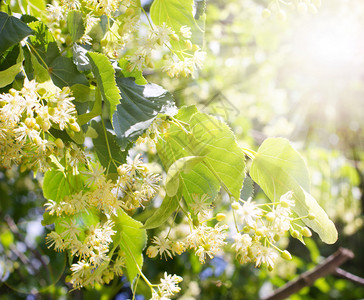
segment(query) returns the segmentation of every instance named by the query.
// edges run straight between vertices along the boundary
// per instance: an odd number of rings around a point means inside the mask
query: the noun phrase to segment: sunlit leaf
[[[143,228],[148,229],[156,228],[164,224],[174,211],[176,211],[179,206],[179,202],[181,198],[182,194],[182,189],[179,189],[179,193],[178,191],[174,196],[170,197],[168,195],[164,198],[162,203],[160,207],[154,212],[152,216],[147,219]]]
[[[92,71],[96,78],[98,86],[101,92],[102,97],[106,103],[108,107],[109,112],[110,120],[113,121],[113,115],[120,100],[120,96],[118,87],[115,81],[115,71],[109,60],[105,55],[98,53],[92,52],[88,52],[87,56],[90,60]]]
[[[177,193],[179,186],[179,176],[181,172],[186,173],[190,172],[196,164],[200,163],[204,158],[205,157],[199,156],[186,156],[188,157],[183,157],[175,161],[169,168],[167,174],[165,186],[166,186],[166,191],[168,196],[173,197]]]
[[[5,70],[0,71],[0,88],[8,85],[13,82],[17,74],[21,71],[24,58],[23,52],[21,48],[20,49],[19,54],[16,60],[16,63]]]
[[[68,13],[67,18],[67,26],[69,31],[71,35],[72,41],[75,42],[79,40],[83,35],[85,31],[85,26],[83,20],[83,16],[82,12],[74,10],[73,10]]]
[[[165,168],[168,170],[173,163],[179,159],[190,156],[204,156],[203,162],[195,165],[189,173],[181,173],[180,178],[184,187],[183,195],[188,204],[192,202],[192,194],[207,194],[213,202],[222,184],[228,189],[232,196],[238,199],[245,175],[245,164],[243,152],[236,143],[234,135],[230,130],[227,125],[211,116],[198,112],[195,106],[183,107],[175,117],[176,119],[189,124],[186,128],[189,132],[189,134],[172,124],[164,140],[160,140],[157,146],[158,153]]]
[[[133,219],[129,216],[121,209],[119,209],[116,216],[112,218],[115,223],[115,228],[117,232],[113,237],[113,241],[115,245],[119,245],[121,249],[125,254],[126,258],[126,268],[129,281],[132,282],[139,272],[137,268],[141,269],[143,264],[143,257],[142,252],[146,245],[147,237],[146,230],[142,228],[142,223]]]
[[[287,139],[279,138],[270,138],[265,140],[259,149],[254,159],[250,169],[250,175],[255,182],[260,186],[268,197],[273,201],[277,200],[288,191],[293,191],[293,197],[295,201],[294,212],[299,216],[307,216],[310,212],[314,214],[316,218],[312,220],[305,218],[302,221],[313,229],[325,243],[332,244],[337,240],[337,232],[334,223],[330,220],[325,212],[316,201],[309,193],[310,184],[308,171],[305,162],[299,154],[290,144]]]

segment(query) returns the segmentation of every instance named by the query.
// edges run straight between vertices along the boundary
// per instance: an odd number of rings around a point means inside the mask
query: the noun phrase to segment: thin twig
[[[279,300],[288,298],[291,295],[298,292],[298,291],[307,286],[311,286],[316,280],[327,275],[334,274],[338,267],[348,260],[354,258],[354,254],[351,250],[343,248],[339,248],[336,252],[327,258],[320,264],[313,269],[306,272],[302,274],[295,280],[289,282],[285,285],[277,290],[272,294],[265,298],[260,300]]]
[[[357,284],[363,285],[364,287],[364,278],[362,278],[346,271],[340,268],[337,268],[334,273],[336,275],[343,278],[351,281]]]

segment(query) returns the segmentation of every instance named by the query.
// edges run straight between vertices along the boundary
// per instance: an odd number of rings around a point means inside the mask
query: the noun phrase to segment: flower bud
[[[294,229],[291,233],[291,236],[294,238],[298,238],[300,234],[299,235],[299,231],[295,230]]]
[[[255,235],[262,236],[264,235],[264,231],[261,229],[256,229],[255,233],[257,234]]]
[[[274,241],[278,242],[280,240],[281,236],[278,234],[274,234],[274,238],[273,236]]]
[[[179,38],[177,34],[174,33],[170,35],[170,38],[175,41],[179,41]]]
[[[240,208],[240,204],[239,203],[235,201],[235,203],[234,201],[231,205],[232,209],[237,210]]]
[[[40,124],[43,131],[48,131],[50,128],[51,127],[51,123],[47,120],[48,121],[45,121]]]
[[[78,123],[70,123],[69,126],[69,128],[75,132],[79,132],[80,130],[80,125],[79,127]]]
[[[289,251],[286,250],[281,253],[281,257],[286,260],[292,260],[292,257]]]
[[[224,220],[225,220],[226,216],[226,215],[222,213],[218,213],[216,216],[216,220],[220,222]]]
[[[185,40],[184,45],[185,43],[185,45],[188,50],[192,50],[192,48],[193,46],[191,41],[189,40]]]
[[[57,138],[54,142],[58,148],[63,149],[64,148],[64,144],[62,140],[59,138]]]
[[[315,215],[313,213],[309,213],[308,216],[307,216],[309,220],[314,220],[315,219]]]
[[[301,234],[305,237],[311,237],[312,235],[312,233],[308,227],[304,227],[301,231]]]
[[[26,118],[24,122],[25,125],[29,128],[33,128],[35,126],[36,122],[35,118]]]

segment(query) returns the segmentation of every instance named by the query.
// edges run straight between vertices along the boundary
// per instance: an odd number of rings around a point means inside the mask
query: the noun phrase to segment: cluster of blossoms
[[[241,263],[255,262],[256,268],[265,263],[269,270],[273,269],[275,261],[279,256],[279,252],[283,259],[291,259],[291,255],[287,250],[283,251],[276,246],[277,242],[289,231],[294,238],[310,237],[311,233],[309,229],[298,224],[299,219],[294,219],[292,215],[293,213],[291,209],[294,205],[293,194],[291,191],[281,196],[280,200],[276,203],[259,205],[255,203],[250,199],[242,205],[237,202],[232,203],[232,207],[238,221],[245,225],[242,230],[237,233],[234,237],[235,243],[232,245],[236,252],[237,259]],[[314,216],[309,215],[308,218],[314,218]],[[266,211],[263,207],[267,208]]]
[[[67,87],[60,89],[54,86],[53,91],[46,90],[33,80],[29,81],[25,78],[24,85],[20,91],[12,89],[7,94],[0,94],[0,167],[10,168],[12,164],[17,164],[22,165],[22,169],[31,169],[43,171],[49,169],[50,156],[54,155],[58,157],[64,155],[64,145],[62,141],[58,139],[48,139],[51,135],[48,130],[52,127],[62,130],[67,130],[70,134],[76,132],[80,131],[80,127],[76,121],[77,115],[74,104],[71,102],[74,98],[70,96],[70,89]]]
[[[279,20],[285,21],[287,17],[285,10],[281,8],[283,6],[287,8],[296,8],[299,13],[304,14],[309,13],[316,14],[321,6],[321,0],[300,0],[296,1],[290,0],[275,0],[271,1],[267,8],[263,9],[262,16],[265,18],[269,18],[272,14],[272,13],[276,15]]]
[[[64,35],[62,35],[62,29],[65,28],[65,22],[66,22],[68,13],[74,9],[83,13],[83,19],[85,26],[85,30],[83,35],[80,39],[81,43],[91,44],[91,38],[89,35],[94,25],[100,21],[100,16],[105,15],[111,18],[116,10],[124,10],[130,7],[136,7],[137,5],[136,0],[75,0],[77,1],[69,0],[53,0],[52,3],[47,5],[47,23],[58,41],[63,43],[72,41]]]
[[[48,5],[48,24],[56,39],[62,43],[73,43],[69,35],[64,35],[66,32],[65,20],[67,20],[67,14],[72,10],[76,10],[82,13],[85,25],[85,32],[78,42],[82,44],[89,44],[94,48],[104,53],[113,59],[119,59],[123,57],[129,61],[126,67],[127,72],[142,71],[147,68],[154,68],[152,57],[163,56],[164,62],[161,70],[165,72],[171,77],[188,76],[193,75],[196,69],[201,68],[203,62],[205,58],[206,53],[200,50],[199,46],[191,42],[192,33],[191,28],[185,25],[176,32],[169,26],[165,23],[158,25],[154,25],[148,24],[146,30],[139,30],[142,23],[140,16],[141,12],[140,6],[133,0],[101,0],[96,1],[84,0],[75,1],[63,0],[58,1],[54,0],[52,4]],[[101,41],[93,41],[90,35],[92,28],[101,21],[101,15],[106,15],[108,19],[108,26],[104,35]],[[156,53],[166,53],[163,55],[153,55]]]
[[[101,166],[97,165],[90,171],[80,171],[77,178],[83,182],[83,188],[78,192],[64,197],[60,201],[49,200],[45,205],[49,215],[60,216],[62,221],[56,223],[56,230],[48,234],[46,239],[49,247],[53,247],[56,251],[67,251],[79,260],[71,268],[72,274],[70,280],[74,287],[92,286],[96,283],[108,283],[116,275],[121,276],[123,273],[122,269],[125,265],[125,253],[120,250],[114,255],[116,248],[110,249],[113,235],[117,232],[113,229],[114,224],[112,220],[112,216],[117,216],[120,209],[129,210],[141,206],[143,202],[152,199],[157,191],[159,178],[157,175],[149,173],[146,165],[141,162],[140,155],[137,155],[134,160],[122,165],[118,169],[119,176],[116,182],[107,179]],[[106,221],[95,222],[91,217],[100,214],[105,215]],[[84,226],[91,221],[92,226]]]
[[[199,220],[198,222],[190,220],[189,226],[183,223],[176,226],[166,234],[163,231],[158,238],[158,236],[153,237],[152,241],[153,245],[149,246],[146,253],[150,257],[154,257],[158,255],[171,258],[175,255],[180,255],[188,249],[193,249],[201,264],[205,262],[206,257],[213,258],[217,253],[221,252],[223,248],[226,244],[225,240],[227,236],[227,232],[228,226],[217,223],[212,227],[205,224],[211,219],[206,219],[209,215],[208,195],[203,195],[200,197],[193,195],[194,201],[192,205],[195,214]],[[216,217],[217,221],[222,221],[226,217],[222,214],[218,214]],[[166,238],[162,237],[166,235]]]
[[[176,32],[164,22],[161,26],[154,25],[146,36],[140,37],[137,42],[137,50],[131,55],[127,56],[129,63],[127,67],[127,71],[131,72],[135,70],[141,71],[145,68],[153,68],[152,58],[154,52],[161,51],[166,51],[170,52],[163,55],[164,63],[161,70],[165,72],[171,77],[186,77],[192,75],[196,69],[201,68],[206,54],[205,52],[200,50],[198,46],[192,43],[190,39],[192,35],[191,28],[185,25],[180,28],[179,32]],[[181,50],[172,50],[171,43],[178,43]]]
[[[234,241],[232,247],[236,253],[236,257],[241,264],[252,262],[258,267],[265,264],[269,270],[273,269],[276,260],[279,256],[288,260],[292,258],[288,251],[279,249],[277,246],[278,241],[289,231],[294,238],[310,237],[311,233],[309,229],[300,225],[299,222],[300,218],[296,219],[293,218],[291,209],[294,205],[293,195],[292,191],[282,195],[279,201],[275,203],[258,205],[250,199],[242,204],[233,201],[232,206],[237,228],[244,227],[233,236]],[[228,235],[227,230],[229,226],[218,223],[225,219],[225,215],[220,213],[213,218],[206,219],[210,216],[209,209],[209,202],[207,196],[198,197],[194,194],[194,201],[190,206],[201,221],[196,227],[191,219],[189,226],[182,223],[157,236],[153,237],[152,243],[147,250],[147,255],[150,257],[160,256],[173,258],[174,255],[179,255],[187,249],[193,249],[195,253],[199,258],[200,263],[204,263],[207,257],[212,258],[228,243],[225,240]],[[212,227],[207,225],[207,221],[215,219],[219,222]],[[307,218],[314,219],[314,215],[308,215]]]
[[[162,138],[166,135],[170,125],[167,118],[156,118],[151,124],[145,133],[141,136],[140,136],[136,142],[136,144],[141,145],[146,145],[148,150],[149,151],[155,153],[156,153],[156,145],[158,141],[158,139]]]
[[[171,297],[173,296],[180,291],[180,287],[178,287],[178,283],[180,283],[183,279],[182,277],[175,275],[170,275],[165,272],[164,274],[164,278],[160,279],[161,283],[158,285],[156,291],[154,288],[152,291],[152,296],[151,300],[167,300]]]

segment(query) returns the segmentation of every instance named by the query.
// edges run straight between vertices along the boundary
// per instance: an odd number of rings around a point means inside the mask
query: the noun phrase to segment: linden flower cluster
[[[232,245],[236,252],[237,259],[241,263],[255,262],[255,266],[258,267],[263,264],[267,266],[268,270],[272,270],[276,260],[280,255],[285,259],[291,259],[291,255],[287,250],[283,251],[275,245],[289,230],[293,238],[311,237],[311,232],[307,227],[303,227],[296,222],[302,218],[293,219],[291,209],[294,205],[293,192],[288,192],[282,196],[277,203],[258,205],[250,199],[242,204],[236,202],[232,203],[232,207],[236,215],[236,219],[246,226],[234,236],[235,243]],[[312,219],[315,216],[309,215],[308,218]],[[264,211],[263,207],[269,208]]]
[[[164,274],[164,278],[160,279],[161,283],[157,286],[157,290],[153,289],[152,292],[152,296],[151,300],[167,300],[169,299],[181,290],[179,286],[178,288],[178,283],[180,283],[183,279],[182,277],[175,275],[170,275],[165,272]]]
[[[241,264],[253,262],[257,268],[265,264],[269,270],[273,269],[275,261],[280,256],[287,260],[291,259],[291,255],[288,251],[279,249],[276,244],[289,231],[294,238],[310,237],[312,232],[306,227],[302,227],[298,222],[301,218],[293,219],[291,209],[294,205],[293,195],[292,191],[282,195],[279,201],[275,203],[258,205],[250,199],[247,201],[243,201],[243,206],[238,202],[233,202],[232,206],[236,222],[235,227],[239,228],[239,224],[244,228],[233,236],[234,241],[232,247],[236,253],[236,257]],[[204,263],[207,258],[212,258],[220,251],[222,251],[227,242],[226,242],[228,226],[219,224],[225,219],[225,214],[219,213],[213,218],[209,218],[210,201],[207,195],[193,195],[193,201],[189,206],[198,218],[198,222],[189,219],[189,225],[182,223],[161,233],[159,236],[153,236],[152,243],[147,249],[146,254],[152,258],[158,255],[167,259],[180,254],[189,249],[193,249],[199,259],[200,263]],[[206,222],[214,219],[218,221],[213,227],[207,225]],[[314,216],[310,214],[306,217],[314,220]]]
[[[76,121],[77,114],[74,105],[72,101],[74,98],[70,96],[70,89],[67,87],[60,89],[54,86],[53,91],[47,91],[36,82],[25,79],[24,85],[20,91],[12,89],[7,94],[0,94],[0,162],[1,167],[9,168],[14,164],[21,164],[23,170],[30,168],[43,171],[48,169],[50,160],[49,156],[53,154],[57,156],[62,156],[60,150],[64,148],[63,141],[55,139],[54,141],[48,140],[49,130],[52,126],[62,130],[68,129],[71,132],[79,132],[80,128]]]
[[[134,0],[80,0],[76,1],[66,0],[55,1],[47,6],[48,13],[47,17],[48,24],[52,31],[56,39],[62,43],[72,44],[72,37],[62,34],[62,29],[67,28],[66,24],[67,16],[70,11],[76,10],[82,13],[85,26],[85,32],[78,42],[90,44],[96,49],[100,50],[111,58],[116,59],[124,57],[128,60],[128,64],[126,68],[127,72],[142,71],[146,68],[153,68],[152,58],[156,52],[168,53],[163,56],[164,60],[162,71],[166,72],[170,77],[177,77],[181,76],[186,77],[192,75],[197,69],[201,67],[206,55],[199,47],[191,42],[192,33],[190,27],[184,25],[176,32],[165,23],[158,25],[152,25],[147,14],[147,17],[149,22],[148,29],[139,30],[140,26],[142,22],[140,17],[141,11],[140,5]],[[108,27],[99,45],[98,41],[93,41],[89,35],[93,27],[100,22],[102,14],[108,16]],[[133,49],[132,54],[128,54],[131,49]],[[178,47],[170,47],[177,44]],[[179,48],[174,51],[173,48]]]
[[[138,145],[142,145],[142,144],[146,145],[148,150],[153,151],[151,152],[156,153],[156,145],[158,141],[158,139],[163,138],[167,132],[170,126],[170,123],[166,120],[162,118],[156,118],[149,127],[145,133],[141,136],[140,136],[136,142]]]
[[[79,171],[79,180],[83,180],[83,187],[80,191],[64,197],[59,201],[49,200],[45,205],[49,215],[59,215],[63,221],[56,223],[56,230],[48,234],[46,238],[49,247],[53,247],[57,251],[67,251],[77,258],[77,262],[71,266],[72,273],[70,281],[76,289],[85,286],[92,286],[96,283],[109,283],[114,277],[114,273],[120,277],[123,273],[122,269],[125,265],[125,254],[119,249],[115,258],[113,255],[116,249],[110,249],[111,238],[116,232],[113,228],[114,224],[111,219],[113,215],[117,216],[119,209],[132,209],[142,206],[143,201],[148,201],[153,198],[158,189],[159,176],[149,173],[146,166],[142,162],[139,154],[133,160],[126,164],[121,165],[118,169],[119,177],[115,183],[104,176],[105,169],[98,165],[94,166],[91,171]],[[90,226],[85,226],[87,218],[97,210],[108,220],[94,223]]]
[[[167,51],[170,53],[163,56],[165,61],[162,70],[167,73],[170,77],[177,77],[181,76],[186,77],[192,75],[196,69],[201,68],[206,54],[205,52],[200,50],[198,46],[193,44],[190,39],[192,35],[191,28],[187,26],[182,26],[179,32],[175,32],[171,27],[164,23],[161,26],[155,25],[150,29],[149,34],[138,39],[137,43],[139,48],[131,55],[127,56],[129,63],[127,67],[127,71],[131,72],[135,70],[143,71],[146,68],[153,68],[152,57],[154,52],[159,51]],[[175,51],[170,48],[171,43],[179,43],[181,50]]]
[[[80,38],[80,42],[91,44],[91,40],[89,34],[93,26],[100,21],[100,16],[105,15],[112,18],[113,13],[120,9],[125,9],[131,6],[137,7],[137,4],[135,0],[75,0],[53,0],[52,3],[47,5],[47,19],[49,27],[53,32],[57,40],[61,41],[61,43],[67,42],[71,42],[71,39],[61,35],[62,30],[65,26],[65,21],[69,12],[73,10],[82,11],[84,18],[85,30],[84,35]]]
[[[321,6],[321,0],[300,0],[296,1],[290,0],[275,0],[271,1],[267,8],[263,9],[262,15],[264,18],[268,18],[274,13],[280,21],[286,21],[287,17],[285,10],[281,8],[283,6],[287,8],[296,8],[299,13],[304,14],[309,13],[316,14]]]
[[[200,263],[204,263],[207,257],[212,258],[221,251],[226,244],[225,240],[227,236],[227,232],[228,226],[217,223],[214,227],[208,226],[205,223],[211,219],[202,220],[207,217],[209,213],[208,211],[209,207],[207,194],[200,197],[193,194],[194,202],[192,206],[195,214],[202,221],[195,225],[193,224],[194,222],[190,220],[190,226],[185,227],[183,223],[168,231],[166,238],[162,237],[166,234],[162,232],[159,237],[155,235],[152,240],[153,245],[149,246],[146,253],[150,258],[159,255],[166,258],[168,257],[173,258],[173,256],[182,254],[187,249],[193,249],[196,255],[199,259]],[[224,214],[219,214],[215,217],[218,221],[222,221],[224,218]]]

